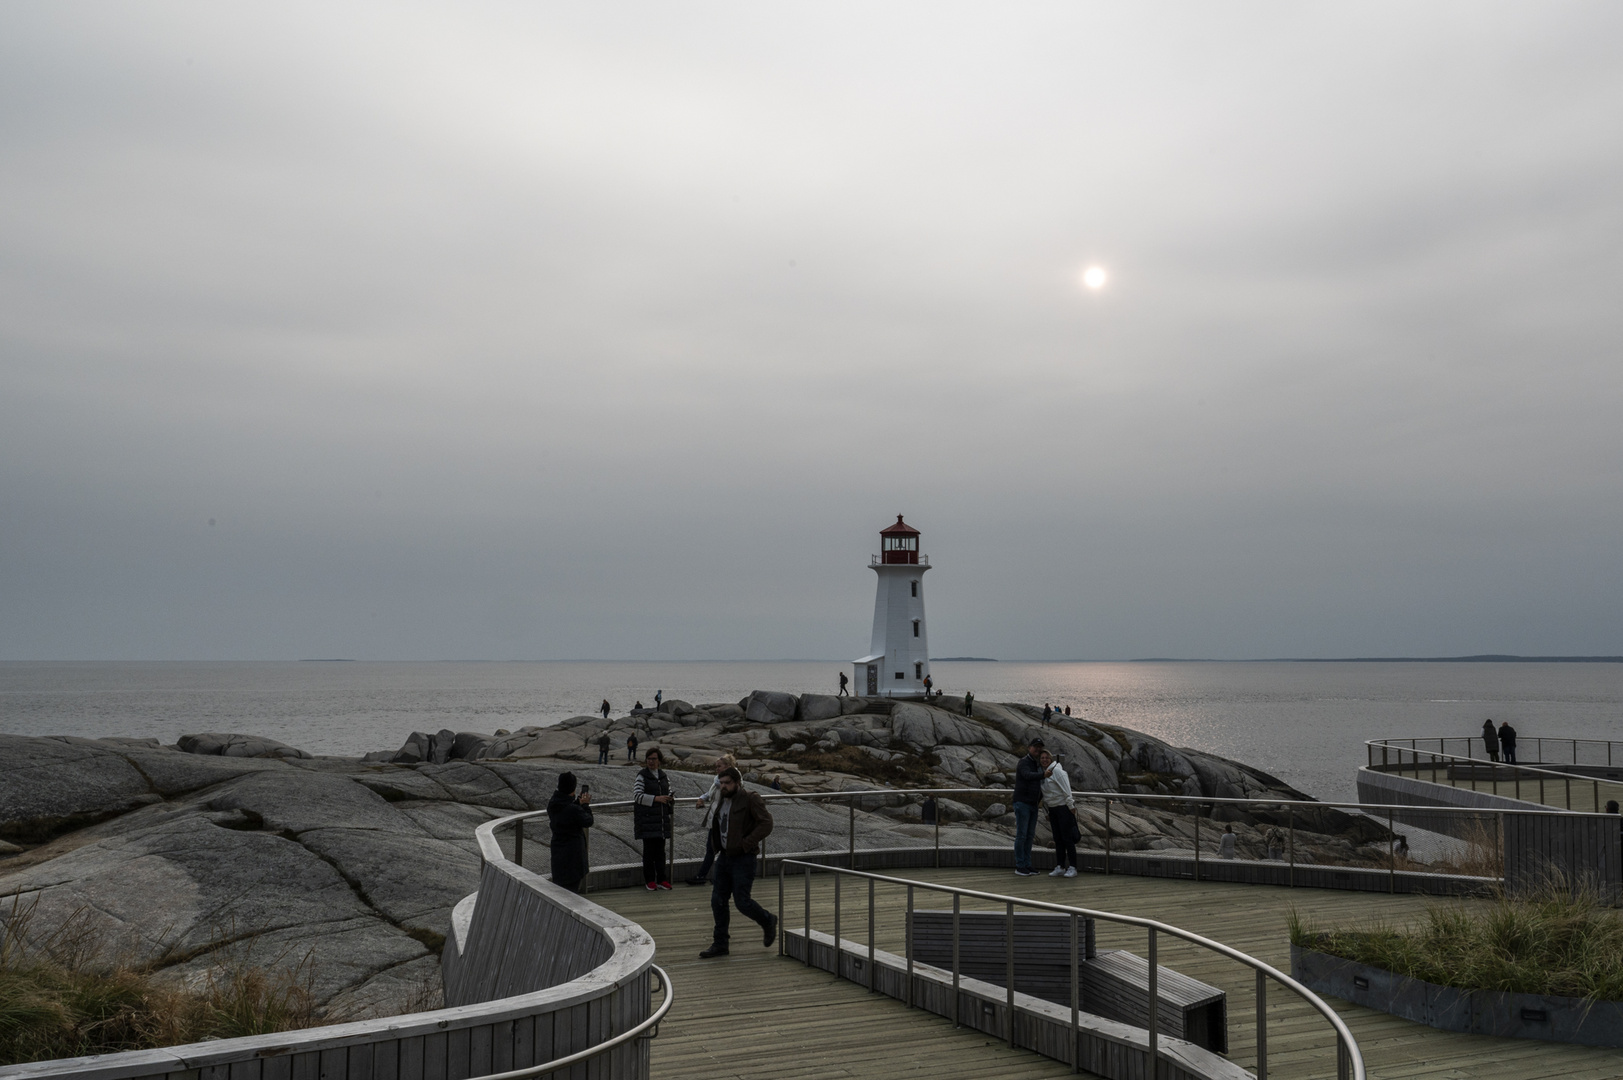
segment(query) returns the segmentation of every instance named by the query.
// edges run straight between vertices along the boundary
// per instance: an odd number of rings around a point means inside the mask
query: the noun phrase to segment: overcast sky
[[[0,28],[0,659],[851,658],[867,651],[877,532],[901,512],[923,532],[932,651],[1016,659],[1623,652],[1623,5],[1522,4],[678,5],[5,4]],[[1093,264],[1110,275],[1097,292],[1077,280]]]

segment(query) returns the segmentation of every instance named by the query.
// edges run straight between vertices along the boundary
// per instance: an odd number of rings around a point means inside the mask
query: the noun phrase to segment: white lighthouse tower
[[[878,576],[870,654],[854,661],[854,683],[858,693],[867,696],[923,696],[925,677],[930,674],[922,582],[923,573],[930,568],[927,556],[920,556],[920,532],[905,523],[899,513],[896,523],[881,531],[881,553],[869,563]]]

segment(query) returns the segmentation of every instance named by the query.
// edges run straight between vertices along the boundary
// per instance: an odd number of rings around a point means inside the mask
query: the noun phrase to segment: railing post
[[[1194,878],[1196,882],[1200,882],[1201,878],[1200,824],[1199,804],[1197,803],[1194,808],[1193,820],[1194,832]]]
[[[1015,1023],[1014,954],[1014,937],[1015,933],[1014,912],[1014,904],[1009,900],[1006,904],[1006,1005],[1008,1020],[1008,1041],[1011,1049],[1016,1047]]]
[[[1159,1080],[1158,1017],[1158,945],[1156,928],[1151,927],[1148,932],[1148,1033],[1149,1067],[1146,1073],[1151,1080]]]
[[[808,862],[803,868],[804,872],[804,922],[803,926],[805,951],[804,956],[806,966],[810,966],[812,962],[811,905],[811,866]]]
[[[777,913],[778,925],[777,941],[779,957],[785,955],[784,932],[786,925],[783,919],[786,913],[785,900],[785,880],[786,866],[784,861],[780,860],[780,868],[778,878],[778,909]]]
[[[1337,1031],[1336,1037],[1337,1075],[1338,1080],[1350,1080],[1350,1059],[1345,1042],[1341,1034]]]
[[[1290,887],[1294,887],[1295,854],[1294,845],[1295,834],[1294,815],[1294,806],[1290,806],[1289,811],[1289,837],[1288,841],[1289,867],[1288,883]]]
[[[1389,894],[1395,894],[1395,873],[1396,869],[1395,854],[1395,844],[1396,840],[1394,824],[1394,812],[1389,809],[1388,815],[1389,837]]]
[[[523,867],[524,828],[525,821],[521,818],[515,824],[514,861],[517,866]]]
[[[1594,812],[1598,813],[1602,812],[1599,796],[1598,779],[1592,780],[1593,786]]]
[[[935,810],[933,815],[934,819],[934,864],[936,869],[940,869],[941,864],[940,857],[940,836],[942,809],[940,799],[932,797],[934,802]]]
[[[1105,798],[1105,838],[1104,861],[1104,875],[1109,877],[1111,870],[1111,852],[1112,848],[1111,829],[1111,811],[1112,799]]]
[[[914,886],[910,884],[907,888],[907,899],[905,945],[907,953],[907,972],[906,979],[907,1003],[910,1009],[915,1006],[914,975]]]
[[[1497,814],[1497,827],[1495,833],[1496,855],[1499,866],[1499,875],[1501,879],[1501,888],[1505,890],[1508,886],[1505,864],[1506,860],[1505,813],[1502,811]]]
[[[834,875],[834,973],[837,978],[843,978],[841,959],[842,947],[841,912],[841,888],[843,875],[839,874],[839,870],[836,866],[832,871]]]
[[[1079,1025],[1080,999],[1079,964],[1079,917],[1073,913],[1070,917],[1070,945],[1071,975],[1070,990],[1071,1014],[1070,1059],[1073,1074],[1080,1071]]]
[[[855,809],[855,795],[848,799],[849,824],[848,839],[848,867],[854,870],[855,866],[854,858],[855,850],[855,821],[854,817]]]
[[[1569,812],[1572,811],[1571,792],[1571,778],[1569,776],[1565,778],[1566,798],[1566,808]]]
[[[875,891],[876,883],[873,878],[868,878],[868,987],[871,993],[876,990],[875,962]]]
[[[1255,973],[1256,995],[1256,1035],[1257,1055],[1256,1080],[1267,1080],[1268,1073],[1267,1052],[1267,1029],[1266,1006],[1267,981],[1263,972],[1259,970]]]
[[[952,934],[953,1015],[955,1029],[960,1027],[961,1017],[960,974],[960,913],[961,895],[955,891],[953,895]]]

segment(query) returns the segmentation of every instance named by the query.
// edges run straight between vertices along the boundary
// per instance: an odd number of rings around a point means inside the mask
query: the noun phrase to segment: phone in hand
[[[589,796],[591,789],[589,785],[582,785],[579,790],[579,796]]]

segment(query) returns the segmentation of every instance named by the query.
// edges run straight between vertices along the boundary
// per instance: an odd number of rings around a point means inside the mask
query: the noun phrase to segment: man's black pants
[[[728,948],[730,919],[729,897],[741,914],[765,928],[771,920],[770,914],[750,896],[756,870],[756,855],[750,854],[731,856],[720,852],[716,859],[711,905],[714,918],[714,946],[724,950]]]

